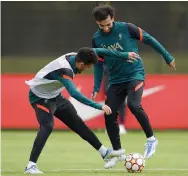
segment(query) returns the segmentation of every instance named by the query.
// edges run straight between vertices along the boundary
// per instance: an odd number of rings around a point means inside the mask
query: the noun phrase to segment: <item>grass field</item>
[[[103,167],[104,163],[99,154],[88,144],[77,136],[77,135],[71,132],[59,131],[54,131],[51,135],[38,161],[38,167],[48,176],[139,176],[188,176],[188,131],[170,131],[156,132],[159,142],[156,154],[150,159],[146,161],[146,166],[142,173],[127,173],[124,168],[123,163],[118,163],[114,169],[108,170],[104,170]],[[36,133],[36,131],[2,131],[1,134],[2,159],[1,174],[7,176],[12,176],[16,175],[20,176],[24,175],[23,172],[28,160],[30,152]],[[122,146],[126,149],[126,153],[136,152],[143,153],[144,149],[145,137],[141,131],[129,131],[127,135],[121,136]],[[100,138],[104,145],[111,146],[107,136],[104,132],[94,132]]]

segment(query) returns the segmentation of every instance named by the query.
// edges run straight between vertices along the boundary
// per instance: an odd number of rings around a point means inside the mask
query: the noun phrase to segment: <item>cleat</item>
[[[103,156],[102,157],[104,161],[106,161],[114,157],[119,157],[125,153],[125,150],[123,149],[115,150],[111,149],[107,149],[107,151],[105,155]]]
[[[150,158],[155,152],[156,148],[158,144],[158,140],[156,139],[153,141],[147,141],[147,144],[146,142],[145,147],[144,158]]]
[[[126,154],[122,154],[122,155],[118,157],[114,157],[108,160],[109,161],[105,163],[104,167],[105,169],[109,169],[115,166],[117,162],[120,162],[125,161],[126,156],[124,155]]]
[[[126,157],[126,155],[124,154],[120,156],[119,155],[118,160],[120,162],[125,161]]]
[[[45,174],[43,172],[38,169],[36,165],[33,165],[29,168],[26,167],[24,174]]]
[[[115,166],[118,160],[118,157],[114,157],[112,158],[107,162],[105,163],[104,167],[105,169],[109,169]]]

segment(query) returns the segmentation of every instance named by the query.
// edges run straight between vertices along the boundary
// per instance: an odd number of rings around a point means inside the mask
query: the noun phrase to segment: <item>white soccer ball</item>
[[[141,154],[137,153],[130,153],[130,154],[126,156],[125,160],[125,164],[124,165],[128,172],[134,173],[135,172],[141,172],[145,166],[145,162],[144,158]]]

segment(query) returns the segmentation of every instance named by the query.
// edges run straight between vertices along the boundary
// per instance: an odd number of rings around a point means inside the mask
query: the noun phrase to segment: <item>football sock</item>
[[[107,149],[107,148],[102,145],[99,149],[100,150],[98,150],[101,155],[104,156],[106,155]]]
[[[27,168],[29,168],[32,166],[37,164],[31,161],[30,160],[27,166]]]
[[[154,135],[148,138],[147,137],[147,141],[154,141],[156,139]]]

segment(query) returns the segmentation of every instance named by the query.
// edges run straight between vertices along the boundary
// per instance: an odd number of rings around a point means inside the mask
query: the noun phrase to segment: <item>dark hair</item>
[[[94,10],[92,12],[93,16],[94,16],[96,21],[102,21],[108,18],[109,14],[112,19],[115,15],[115,10],[112,6],[108,5],[101,5],[99,6],[94,8]]]
[[[86,47],[82,47],[82,49],[81,47],[77,53],[76,58],[76,62],[83,62],[85,65],[96,64],[98,60],[98,56],[97,55],[92,48]]]

